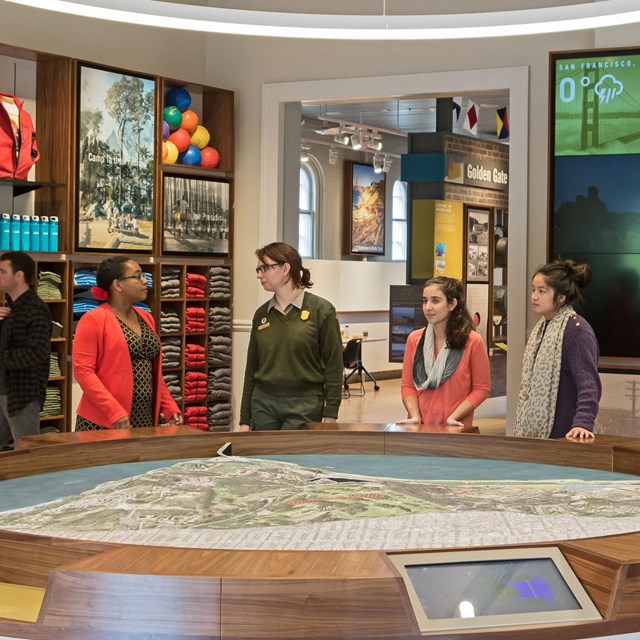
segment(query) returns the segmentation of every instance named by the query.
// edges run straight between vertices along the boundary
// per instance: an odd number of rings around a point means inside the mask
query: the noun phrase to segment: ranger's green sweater
[[[292,397],[299,395],[323,394],[325,401],[323,417],[337,418],[340,403],[343,377],[342,342],[335,308],[327,300],[305,291],[301,310],[294,307],[285,315],[274,308],[268,310],[269,302],[258,308],[254,316],[248,350],[240,418],[240,424],[249,424],[251,419],[251,399],[256,383],[273,395]]]

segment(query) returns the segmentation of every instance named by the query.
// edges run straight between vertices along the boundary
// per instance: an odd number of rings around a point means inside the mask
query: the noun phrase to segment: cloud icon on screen
[[[624,89],[624,85],[611,74],[605,74],[596,85],[594,90],[600,101],[600,103],[608,103],[613,100],[616,96],[620,95]]]

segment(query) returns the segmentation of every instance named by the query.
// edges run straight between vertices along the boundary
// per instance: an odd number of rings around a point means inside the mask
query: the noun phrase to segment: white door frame
[[[284,116],[284,105],[289,102],[313,101],[332,102],[425,95],[451,96],[481,91],[508,90],[510,95],[509,228],[508,284],[509,332],[508,337],[507,368],[513,375],[507,375],[507,419],[508,431],[513,423],[518,391],[521,365],[526,339],[526,311],[528,302],[527,245],[528,203],[528,141],[529,67],[510,67],[499,69],[437,72],[420,74],[351,78],[264,84],[262,94],[260,213],[260,245],[282,238],[282,207]]]

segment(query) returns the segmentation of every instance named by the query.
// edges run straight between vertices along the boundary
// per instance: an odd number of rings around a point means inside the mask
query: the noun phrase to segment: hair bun
[[[572,275],[573,282],[580,288],[583,288],[589,285],[592,279],[592,272],[590,266],[585,263],[577,263],[573,260],[566,260],[564,263],[566,267]]]

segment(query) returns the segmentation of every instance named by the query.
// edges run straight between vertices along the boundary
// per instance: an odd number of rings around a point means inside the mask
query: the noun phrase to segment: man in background
[[[35,263],[28,254],[17,250],[0,254],[0,292],[5,294],[4,306],[0,307],[0,450],[9,450],[14,448],[23,436],[40,434],[39,414],[44,403],[50,363],[52,318],[48,306],[29,288],[34,276]]]

